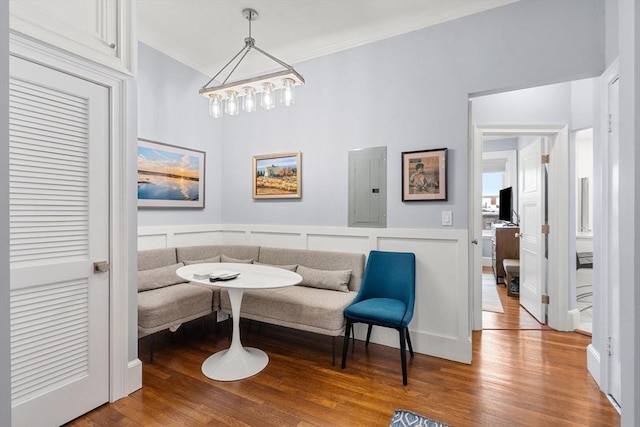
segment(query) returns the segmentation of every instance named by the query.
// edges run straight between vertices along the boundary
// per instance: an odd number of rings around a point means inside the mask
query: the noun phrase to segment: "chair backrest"
[[[390,298],[402,301],[407,305],[407,312],[404,319],[411,320],[413,312],[415,299],[415,256],[413,253],[397,252],[371,251],[368,258],[362,283],[360,293],[356,299],[361,300],[373,298]]]

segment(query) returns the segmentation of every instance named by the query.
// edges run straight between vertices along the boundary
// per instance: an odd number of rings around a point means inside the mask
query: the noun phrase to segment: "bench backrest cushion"
[[[226,255],[227,257],[244,260],[252,260],[257,261],[259,253],[260,247],[256,246],[238,245],[207,245],[205,246],[196,246],[180,247],[176,248],[177,252],[177,258],[179,262],[202,260],[206,260],[217,256]]]
[[[263,263],[276,265],[291,264],[296,264],[319,270],[351,270],[351,275],[348,287],[350,291],[356,291],[359,289],[364,270],[365,258],[364,254],[343,252],[289,249],[265,247],[260,247],[258,262]]]
[[[175,264],[177,263],[176,252],[175,248],[164,248],[160,249],[144,250],[138,252],[138,271],[148,270],[162,267]]]
[[[146,291],[169,286],[176,284],[189,282],[176,274],[176,270],[185,265],[182,263],[175,264],[161,267],[147,270],[141,270],[137,272],[138,286],[138,292]]]

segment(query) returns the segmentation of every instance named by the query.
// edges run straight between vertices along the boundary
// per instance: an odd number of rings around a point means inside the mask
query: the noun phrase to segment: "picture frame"
[[[138,208],[198,208],[203,209],[205,205],[205,174],[206,152],[145,139],[139,138],[137,148],[138,197]]]
[[[301,198],[302,194],[301,175],[301,152],[288,152],[284,153],[279,153],[253,156],[253,199],[297,198]]]
[[[447,148],[432,149],[406,152],[402,152],[402,201],[446,201],[448,184],[447,179]]]

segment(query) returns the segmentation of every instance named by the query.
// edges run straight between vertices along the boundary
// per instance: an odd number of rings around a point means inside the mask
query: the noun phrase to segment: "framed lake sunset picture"
[[[138,207],[181,208],[204,208],[205,156],[205,152],[138,138],[137,164],[138,180]]]

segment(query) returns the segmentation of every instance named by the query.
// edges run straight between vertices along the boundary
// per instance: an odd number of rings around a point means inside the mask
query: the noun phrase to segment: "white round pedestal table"
[[[175,272],[181,277],[187,280],[211,286],[224,288],[228,290],[232,309],[233,329],[231,344],[229,348],[218,352],[207,358],[202,366],[202,373],[209,378],[221,381],[233,381],[250,377],[262,371],[268,364],[268,355],[262,350],[250,347],[242,347],[239,323],[243,293],[245,289],[270,289],[297,285],[302,279],[299,274],[280,268],[261,265],[233,263],[203,263],[181,267]],[[237,277],[231,280],[210,282],[208,278],[194,278],[194,274],[199,275],[215,274],[221,272],[235,272],[240,273]]]

